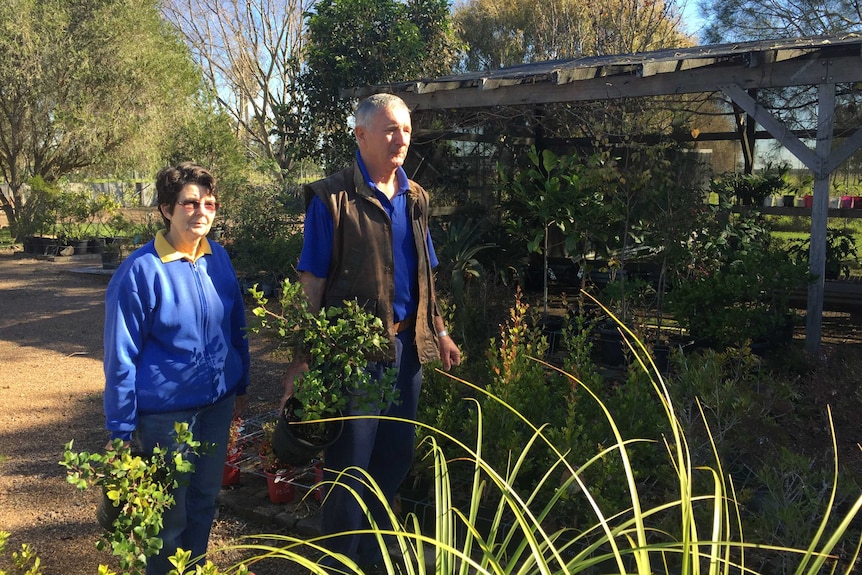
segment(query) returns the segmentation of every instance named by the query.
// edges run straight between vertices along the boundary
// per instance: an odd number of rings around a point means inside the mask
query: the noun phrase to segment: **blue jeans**
[[[415,430],[412,424],[372,418],[347,421],[341,436],[324,454],[324,480],[335,480],[337,472],[350,467],[358,467],[367,471],[376,480],[391,505],[413,462]],[[398,402],[375,414],[415,420],[421,387],[422,369],[414,342],[414,330],[407,330],[395,336],[396,359],[394,363],[373,362],[367,367],[375,377],[381,376],[387,367],[394,367],[399,371],[395,386],[399,391]],[[342,533],[368,527],[368,522],[357,501],[365,492],[358,480],[346,480],[343,476],[339,482],[350,484],[360,495],[355,496],[342,488],[332,487],[321,509],[322,531],[328,535]],[[380,546],[373,535],[341,535],[326,540],[328,550],[342,553],[363,566],[376,563],[382,558]],[[392,528],[376,497],[363,498],[381,529]],[[334,561],[326,559],[322,563],[337,567]],[[360,415],[348,409],[347,415]]]
[[[196,441],[214,443],[213,449],[200,457],[191,455],[190,459],[195,465],[194,472],[186,476],[181,485],[172,491],[176,503],[164,513],[161,535],[163,546],[160,553],[147,559],[146,575],[164,575],[173,568],[168,558],[180,547],[191,552],[193,558],[201,557],[206,553],[210,532],[216,509],[216,499],[220,489],[235,398],[232,394],[212,405],[198,409],[140,416],[133,438],[136,445],[145,453],[151,453],[154,446],[175,446],[174,422],[187,422]]]

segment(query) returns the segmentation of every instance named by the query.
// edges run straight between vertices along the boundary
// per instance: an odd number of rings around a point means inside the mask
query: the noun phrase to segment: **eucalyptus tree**
[[[139,169],[153,164],[158,158],[158,148],[173,119],[185,112],[190,96],[200,88],[199,77],[184,45],[161,18],[154,0],[7,0],[0,4],[0,171],[9,191],[0,194],[0,206],[6,214],[13,235],[20,239],[27,233],[27,222],[20,219],[27,201],[23,186],[29,179],[38,176],[49,182],[76,171],[95,166],[115,168],[134,166]]]
[[[270,172],[282,183],[303,155],[301,120],[308,112],[300,74],[305,60],[305,15],[314,10],[316,0],[165,0],[163,6],[164,15],[179,30],[202,69],[205,80],[213,90],[220,106],[230,114],[235,122],[238,136],[246,143],[249,154],[261,164],[270,166]]]

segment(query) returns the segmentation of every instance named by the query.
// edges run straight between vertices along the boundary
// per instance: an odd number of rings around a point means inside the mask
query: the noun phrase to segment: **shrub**
[[[798,492],[811,504],[794,527],[807,528],[797,548],[782,541],[776,545],[766,544],[739,523],[742,511],[733,479],[728,476],[714,451],[711,463],[695,462],[667,386],[649,361],[645,348],[632,338],[632,349],[644,378],[648,380],[664,418],[661,426],[665,431],[661,443],[624,433],[600,390],[591,389],[572,376],[558,371],[592,399],[610,433],[610,440],[574,466],[567,461],[568,446],[554,444],[543,429],[478,386],[461,381],[481,401],[470,400],[476,410],[474,438],[470,443],[451,436],[444,437],[451,450],[444,452],[437,440],[439,432],[431,428],[423,446],[434,472],[434,525],[423,525],[415,514],[399,519],[373,481],[362,469],[349,470],[366,482],[366,491],[387,509],[393,530],[368,527],[380,544],[387,573],[539,574],[554,573],[635,573],[642,575],[681,573],[775,573],[774,566],[787,565],[800,575],[834,572],[852,573],[858,555],[859,533],[850,527],[862,507],[862,497],[855,493],[839,513],[836,508],[837,476],[817,483],[813,493]],[[495,402],[529,431],[527,443],[501,468],[491,466],[485,455],[494,437],[488,433],[497,422],[485,419],[486,407]],[[306,556],[309,551],[326,554],[326,536],[301,539],[291,536],[270,535],[266,544],[249,544],[260,553],[246,564],[266,559],[281,559],[301,565],[312,573],[327,574],[327,569]],[[632,449],[640,445],[653,445],[663,456],[652,461],[674,479],[661,499],[651,503],[643,498]],[[591,514],[579,525],[560,525],[555,516],[564,496],[581,499]],[[548,451],[554,456],[533,484],[519,478],[528,462]],[[615,505],[603,503],[595,491],[610,481],[625,486],[626,500]],[[619,462],[614,475],[598,473],[603,483],[593,483],[590,471],[608,456]],[[471,470],[466,483],[453,483],[452,467],[457,466]],[[362,568],[341,557],[349,573],[362,574]],[[178,572],[188,564],[188,557],[178,553]],[[542,492],[554,493],[550,499],[539,498]],[[395,558],[388,551],[395,546],[400,551]],[[549,371],[553,366],[533,359]],[[491,509],[483,507],[490,493]],[[639,470],[652,475],[656,469]]]
[[[144,573],[147,558],[158,553],[163,544],[158,535],[163,525],[163,513],[175,503],[171,490],[179,485],[185,475],[193,471],[195,466],[188,460],[191,454],[199,454],[209,447],[194,440],[186,422],[175,424],[176,444],[171,448],[157,446],[150,457],[133,454],[128,444],[117,438],[105,453],[74,452],[71,440],[65,447],[64,458],[59,464],[67,469],[67,481],[81,490],[96,487],[103,490],[105,497],[121,510],[113,525],[113,530],[107,531],[97,545],[100,550],[109,549],[119,558],[121,568],[133,575]]]
[[[220,215],[220,225],[223,232],[222,240],[231,257],[238,275],[262,282],[280,283],[283,279],[294,276],[302,245],[302,228],[298,214],[290,209],[293,199],[287,192],[274,186],[251,186],[229,196]]]

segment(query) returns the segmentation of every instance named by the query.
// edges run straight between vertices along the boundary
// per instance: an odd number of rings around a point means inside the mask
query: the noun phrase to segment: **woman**
[[[199,557],[205,555],[221,482],[230,422],[241,413],[247,402],[249,358],[242,293],[225,248],[206,240],[219,206],[214,178],[205,168],[189,163],[163,169],[156,178],[158,208],[167,229],[160,230],[154,239],[128,256],[112,277],[106,293],[106,318],[104,334],[106,387],[104,397],[105,423],[112,437],[129,441],[145,453],[151,453],[154,445],[173,445],[174,422],[188,422],[196,440],[213,443],[216,448],[193,461],[195,469],[186,482],[174,491],[176,503],[164,516],[161,553],[148,559],[147,575],[165,575],[171,568],[168,558],[180,547]]]

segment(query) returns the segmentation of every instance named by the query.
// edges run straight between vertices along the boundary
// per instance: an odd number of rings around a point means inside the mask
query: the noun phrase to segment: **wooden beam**
[[[760,105],[739,86],[733,84],[721,86],[722,91],[730,97],[734,103],[742,108],[759,124],[763,127],[798,159],[817,175],[822,171],[822,160],[798,138],[791,131],[784,123],[777,119],[765,108]],[[818,130],[818,139],[820,135]]]
[[[459,83],[451,78],[442,79],[438,86],[433,80],[422,82],[421,93],[417,92],[414,83],[389,86],[390,90],[403,98],[412,110],[463,109],[502,106],[532,106],[539,104],[643,97],[720,91],[721,86],[736,85],[742,89],[816,85],[828,80],[832,83],[853,83],[862,80],[862,60],[859,55],[842,54],[825,57],[816,52],[796,58],[787,59],[751,68],[740,62],[722,63],[688,69],[684,67],[676,72],[643,76],[632,72],[608,76],[608,68],[584,68],[587,77],[592,69],[598,76],[570,82],[523,83],[491,89],[476,87],[474,80]],[[555,80],[568,76],[574,78],[581,76],[573,69],[559,71]]]

